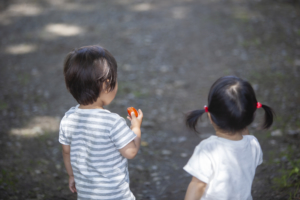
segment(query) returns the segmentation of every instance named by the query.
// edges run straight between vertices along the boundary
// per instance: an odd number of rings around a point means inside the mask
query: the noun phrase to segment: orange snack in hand
[[[138,113],[136,109],[133,107],[128,107],[127,110],[128,113],[131,118],[131,113],[134,112],[136,117],[138,117]]]

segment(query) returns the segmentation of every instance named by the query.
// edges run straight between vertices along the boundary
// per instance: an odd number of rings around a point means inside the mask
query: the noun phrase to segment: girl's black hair
[[[208,98],[208,110],[211,116],[212,121],[222,130],[233,134],[244,129],[253,122],[254,118],[254,114],[257,108],[257,101],[255,93],[251,85],[246,81],[234,76],[226,76],[218,79],[212,86],[209,93]],[[201,110],[195,110],[187,114],[186,119],[186,125],[190,128],[196,131],[196,125],[198,120],[202,115],[206,111],[203,109]],[[264,129],[268,128],[272,125],[274,113],[272,109],[265,105],[261,105],[265,112],[265,120],[262,127]]]

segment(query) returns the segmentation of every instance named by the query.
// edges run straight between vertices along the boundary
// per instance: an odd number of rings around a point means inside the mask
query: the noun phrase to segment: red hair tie
[[[262,106],[263,105],[259,102],[257,102],[257,108],[261,108]]]
[[[208,108],[205,104],[204,108],[205,112],[208,112]]]

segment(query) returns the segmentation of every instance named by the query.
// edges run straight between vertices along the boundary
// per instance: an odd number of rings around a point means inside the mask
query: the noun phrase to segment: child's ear
[[[104,82],[103,81],[102,90],[104,93],[109,93],[109,89],[111,88],[107,87],[107,84]],[[109,82],[109,79],[107,79],[106,82]]]

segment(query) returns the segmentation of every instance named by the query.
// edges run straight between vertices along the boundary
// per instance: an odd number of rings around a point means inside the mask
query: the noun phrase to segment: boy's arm
[[[71,165],[70,158],[70,146],[68,145],[62,145],[62,150],[63,158],[67,173],[68,173],[69,177],[69,188],[73,193],[76,192],[77,192],[75,185],[75,182],[73,172]]]
[[[131,113],[131,117],[129,116],[126,117],[131,121],[131,130],[138,136],[124,147],[120,149],[119,150],[123,157],[127,158],[128,159],[133,159],[137,154],[140,147],[141,139],[141,129],[140,129],[142,121],[143,115],[142,111],[139,108],[138,113],[138,117],[136,117],[134,113]]]
[[[189,185],[186,193],[185,200],[199,200],[202,196],[204,193],[206,187],[206,183],[205,183],[194,177],[193,177]]]

